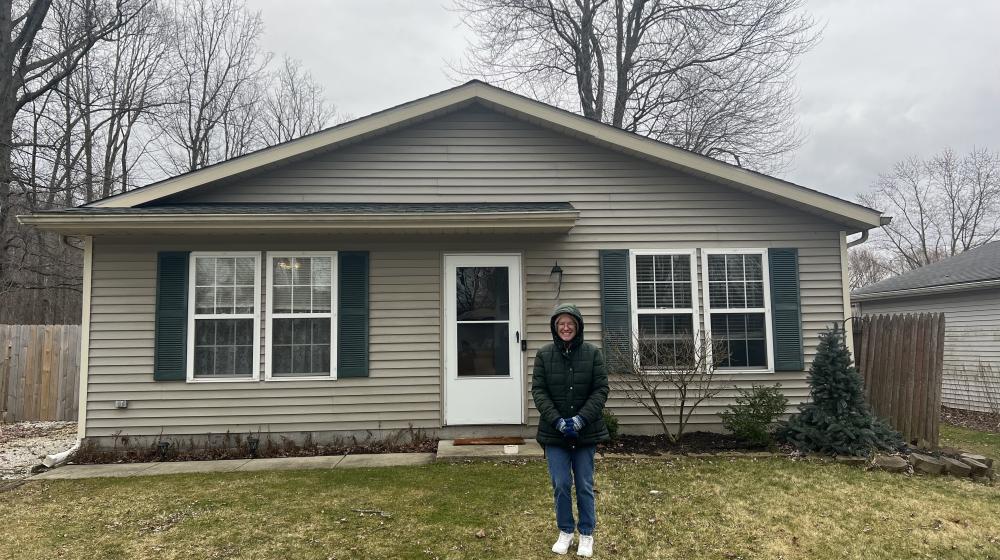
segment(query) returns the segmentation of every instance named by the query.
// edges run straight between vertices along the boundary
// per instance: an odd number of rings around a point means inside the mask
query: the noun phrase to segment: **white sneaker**
[[[574,537],[573,533],[568,533],[560,531],[559,537],[552,547],[552,552],[562,555],[568,554],[567,553]]]
[[[593,548],[594,540],[592,535],[581,535],[579,541],[577,552],[577,557],[591,557],[593,554]]]

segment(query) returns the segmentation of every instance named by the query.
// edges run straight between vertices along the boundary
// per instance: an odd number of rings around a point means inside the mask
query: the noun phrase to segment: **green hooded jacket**
[[[532,396],[540,417],[536,439],[540,444],[570,447],[571,443],[553,426],[559,418],[570,419],[578,414],[584,419],[585,425],[580,433],[575,445],[592,445],[610,438],[602,414],[609,392],[608,378],[603,355],[597,347],[584,341],[584,325],[582,316],[575,305],[565,304],[558,307],[550,318],[550,328],[554,342],[544,346],[536,353],[532,377]],[[555,325],[556,318],[564,313],[576,318],[577,334],[567,346],[558,336]]]

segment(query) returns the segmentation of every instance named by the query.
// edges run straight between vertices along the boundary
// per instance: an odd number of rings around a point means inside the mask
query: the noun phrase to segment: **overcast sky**
[[[799,115],[808,139],[795,154],[792,167],[782,178],[852,200],[857,192],[865,190],[876,176],[906,155],[929,156],[949,145],[962,153],[975,146],[1000,150],[1000,32],[1000,2],[993,0],[807,0],[807,10],[825,26],[822,43],[802,58],[797,79],[800,96]],[[361,116],[454,86],[445,74],[446,61],[461,59],[467,34],[447,0],[248,0],[250,8],[261,12],[266,28],[263,47],[279,55],[286,54],[302,60],[342,113]]]

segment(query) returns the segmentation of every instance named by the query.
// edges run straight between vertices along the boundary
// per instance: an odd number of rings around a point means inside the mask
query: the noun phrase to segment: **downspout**
[[[86,434],[88,377],[89,369],[90,313],[93,261],[93,236],[85,236],[84,241],[83,270],[83,295],[81,325],[81,359],[79,379],[78,426],[77,440],[68,450],[55,454],[47,455],[41,464],[48,468],[55,468],[70,460],[79,450]]]
[[[869,237],[869,230],[863,230],[861,237],[857,239],[847,243],[847,247],[850,248],[854,246],[859,245],[867,241]]]
[[[865,243],[868,239],[870,230],[866,229],[861,232],[861,237],[846,244],[848,248]],[[880,222],[879,227],[883,227],[889,225],[892,220],[892,216],[880,216]]]
[[[45,458],[42,462],[42,465],[48,468],[54,468],[61,465],[71,459],[81,447],[83,440],[78,438],[71,448],[65,451],[56,454],[48,455]]]

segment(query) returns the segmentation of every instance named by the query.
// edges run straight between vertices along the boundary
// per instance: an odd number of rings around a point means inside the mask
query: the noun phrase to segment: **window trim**
[[[270,382],[337,380],[338,320],[339,292],[338,286],[339,272],[338,251],[267,251],[265,260],[266,266],[266,298],[267,326],[265,334],[265,344],[264,353],[265,357],[264,380]],[[330,351],[330,374],[325,376],[321,375],[303,376],[273,376],[272,366],[273,354],[272,346],[274,314],[273,309],[274,300],[273,293],[273,259],[289,257],[329,257],[331,261],[331,270]],[[280,318],[298,317],[303,318],[324,318],[327,313],[308,313],[284,314]]]
[[[186,382],[191,383],[223,383],[256,382],[260,377],[260,283],[261,279],[260,268],[261,264],[260,251],[205,251],[203,252],[191,252],[189,257],[188,286],[186,373]],[[195,307],[197,280],[197,259],[201,257],[249,257],[253,257],[255,270],[254,279],[253,345],[252,374],[247,377],[220,378],[206,377],[196,377],[194,373],[195,335],[195,324],[196,318]],[[237,318],[229,314],[202,316],[209,319]],[[238,318],[244,319],[244,314],[240,314]]]
[[[700,303],[698,295],[698,273],[696,255],[698,249],[667,249],[629,249],[629,283],[630,317],[632,337],[633,342],[638,341],[639,334],[638,325],[638,318],[640,311],[637,304],[638,280],[636,270],[636,256],[649,255],[688,255],[690,262],[691,282],[691,308],[682,308],[680,312],[673,308],[667,309],[644,310],[641,314],[656,314],[675,315],[684,314],[690,309],[693,329],[693,341],[696,351],[699,347],[702,339],[700,315]],[[668,373],[678,370],[667,368],[653,368],[647,371],[654,371]],[[633,363],[639,365],[638,349],[633,348]]]
[[[770,282],[770,272],[767,248],[702,248],[701,253],[702,293],[704,308],[704,327],[706,340],[711,340],[711,314],[716,313],[763,313],[764,317],[767,366],[763,368],[757,367],[718,367],[715,373],[724,374],[765,373],[774,373],[773,329],[771,319]],[[728,308],[713,310],[711,306],[708,267],[708,256],[721,254],[760,255],[762,269],[764,308]],[[707,345],[708,359],[712,360],[712,350],[711,345]]]

